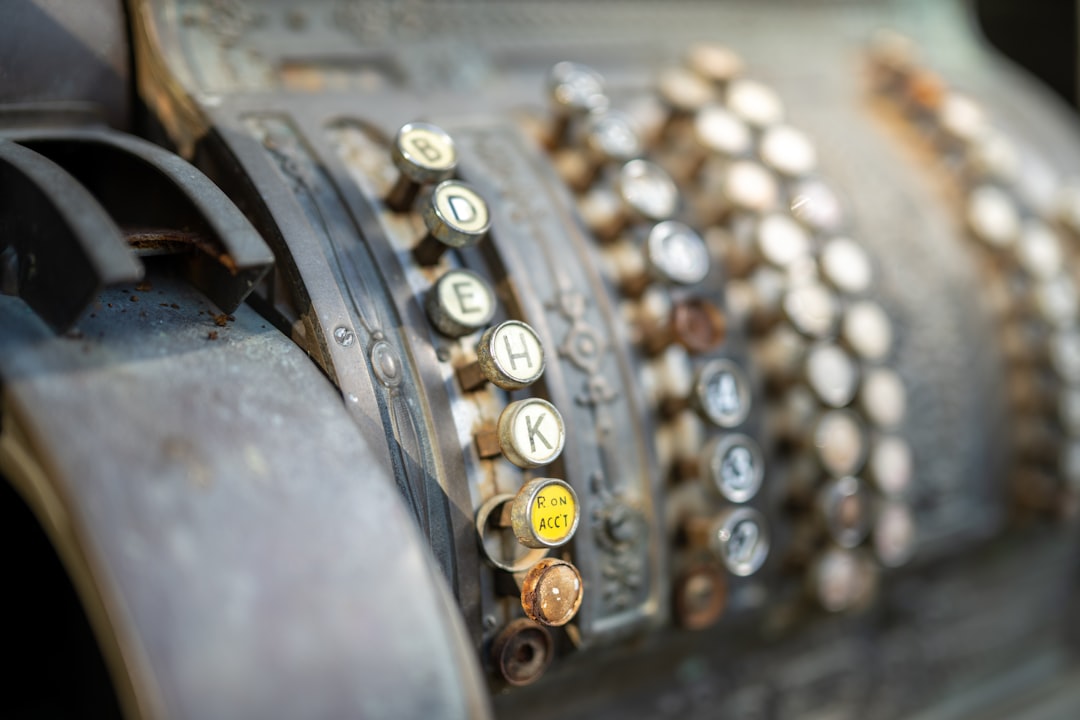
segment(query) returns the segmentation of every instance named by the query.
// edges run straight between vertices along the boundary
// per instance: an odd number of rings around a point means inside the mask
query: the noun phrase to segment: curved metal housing
[[[1080,143],[1070,122],[1029,83],[982,49],[959,2],[792,3],[434,3],[129,0],[136,89],[166,139],[182,156],[67,113],[64,129],[10,120],[0,134],[0,242],[19,297],[0,296],[0,472],[24,495],[57,546],[88,608],[128,715],[152,717],[796,717],[1027,716],[1080,702],[1060,688],[1073,676],[1076,531],[1064,501],[1077,500],[1056,455],[1071,439],[1053,416],[1064,381],[1047,379],[1043,321],[1018,341],[1008,333],[1033,304],[1005,257],[970,244],[961,196],[948,180],[962,161],[928,113],[906,126],[869,88],[868,74],[854,62],[877,27],[896,24],[926,44],[928,65],[981,102],[1051,180],[1080,173]],[[756,245],[763,217],[736,206],[718,180],[739,157],[690,168],[692,111],[661,78],[695,40],[729,44],[783,102],[783,121],[815,139],[820,179],[838,195],[844,219],[825,229],[798,218],[794,176],[764,167],[780,188],[773,212],[806,231],[807,258],[785,265]],[[642,125],[635,167],[675,177],[671,214],[699,232],[711,265],[690,287],[662,283],[636,251],[651,224],[624,194],[623,159],[605,158],[573,117],[553,116],[542,95],[548,67],[565,58],[590,62],[608,81],[603,99]],[[425,191],[412,206],[386,199],[399,182],[391,145],[396,128],[415,119],[438,124],[457,144],[456,176],[490,206],[490,238],[419,261]],[[482,331],[451,338],[426,317],[426,295],[445,271],[459,267],[492,289],[494,319],[528,323],[544,349],[546,371],[535,384],[509,391],[468,379]],[[841,309],[872,303],[887,320],[892,343],[881,356],[848,364],[850,383],[823,394],[808,359],[817,348],[858,356],[858,344],[787,299],[798,283],[818,282]],[[573,540],[552,550],[518,548],[505,507],[537,476],[565,481],[581,510]],[[495,420],[511,401],[545,399],[565,424],[565,448],[549,466],[523,470],[503,456]],[[853,423],[862,452],[898,437],[912,449],[914,480],[897,501],[861,456],[842,473],[821,456],[823,417]],[[890,502],[911,510],[917,530],[906,566],[879,559],[867,520]],[[827,275],[819,248],[836,237],[853,238],[871,260],[874,282],[845,296]],[[568,624],[536,622],[537,563],[568,568],[580,610]],[[705,481],[720,439],[737,437],[756,468],[754,492],[725,494]],[[862,380],[881,370],[900,386],[907,416],[877,422]],[[749,411],[709,420],[710,368],[720,367]],[[1043,480],[1062,506],[1032,508],[1014,497],[1017,477]],[[1079,283],[1077,252],[1067,247],[1059,267]],[[1045,687],[1057,692],[1049,706],[1027,701]]]

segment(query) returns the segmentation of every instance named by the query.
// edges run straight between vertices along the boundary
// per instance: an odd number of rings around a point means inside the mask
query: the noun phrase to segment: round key
[[[548,85],[550,98],[557,115],[583,115],[604,109],[608,106],[608,99],[605,93],[604,80],[603,76],[592,68],[579,63],[565,61],[554,65],[549,74]]]
[[[744,577],[754,574],[762,567],[769,553],[770,543],[764,516],[758,511],[748,507],[737,507],[722,512],[713,523],[710,538],[711,549],[731,573],[737,576]]]
[[[668,324],[655,330],[645,338],[645,349],[651,355],[658,355],[673,344],[679,344],[691,354],[701,354],[711,351],[720,345],[726,336],[727,320],[722,310],[710,301],[699,298],[690,298],[676,303],[672,307]]]
[[[490,214],[487,204],[479,194],[466,184],[453,180],[448,180],[436,185],[421,215],[429,232],[414,249],[414,256],[421,265],[434,265],[448,248],[461,248],[474,245],[487,235],[490,225]]]
[[[628,211],[637,216],[654,221],[666,220],[674,214],[678,208],[679,196],[677,187],[669,175],[658,165],[646,160],[636,159],[627,163],[621,168],[617,180],[617,191]]]
[[[751,125],[760,128],[781,122],[783,118],[783,107],[779,97],[771,88],[759,82],[743,79],[738,79],[729,84],[727,95],[727,105],[731,111]]]
[[[906,411],[906,391],[903,381],[895,371],[889,368],[873,368],[866,373],[859,391],[861,407],[869,420],[880,428],[894,427],[903,421]]]
[[[1072,280],[1067,275],[1059,275],[1048,280],[1037,282],[1033,290],[1033,296],[1035,307],[1041,318],[1054,326],[1068,326],[1076,323],[1080,301],[1080,297]]]
[[[835,296],[824,284],[814,281],[800,283],[785,293],[781,306],[784,314],[794,329],[809,339],[825,339],[833,336],[836,328],[839,306]]]
[[[850,305],[844,314],[841,326],[841,336],[847,345],[859,356],[868,360],[877,361],[883,360],[889,353],[892,343],[892,327],[888,316],[880,305],[871,301],[859,301]]]
[[[916,526],[912,512],[906,503],[891,501],[885,504],[879,512],[873,531],[872,540],[875,553],[884,567],[898,567],[908,562],[915,552]]]
[[[681,627],[692,630],[699,630],[709,627],[717,621],[723,613],[727,597],[727,584],[721,571],[713,565],[699,565],[684,573],[676,580],[673,605],[676,621]]]
[[[914,463],[911,448],[903,438],[895,436],[883,436],[875,441],[870,453],[867,465],[869,475],[879,490],[887,496],[901,496],[909,490],[912,484]]]
[[[451,178],[457,166],[457,154],[452,138],[442,129],[429,123],[413,122],[402,126],[395,136],[392,147],[392,159],[399,172],[399,178],[386,197],[386,204],[393,209],[400,211],[409,210],[421,185],[433,184]]]
[[[497,425],[497,435],[503,455],[514,464],[523,468],[533,468],[552,463],[561,453],[565,440],[565,430],[561,415],[551,403],[539,398],[531,398],[510,403],[501,413]]]
[[[725,85],[737,77],[743,71],[744,63],[738,54],[728,48],[715,44],[702,43],[691,46],[685,57],[686,66],[703,78],[717,85]]]
[[[1003,190],[995,186],[985,185],[973,189],[968,198],[967,215],[968,225],[975,236],[988,245],[999,248],[1006,247],[1014,243],[1020,230],[1020,215],[1015,201]]]
[[[543,347],[535,331],[528,324],[515,320],[509,320],[485,331],[477,347],[477,363],[483,377],[500,388],[507,390],[521,389],[537,381],[543,374],[545,363]]]
[[[659,96],[672,112],[680,114],[688,114],[696,111],[712,101],[715,96],[715,91],[710,83],[692,70],[680,67],[672,67],[664,71],[658,79],[657,88]]]
[[[425,302],[425,308],[430,320],[439,332],[451,337],[459,337],[478,331],[489,324],[494,314],[495,306],[495,298],[493,292],[484,279],[475,273],[462,269],[454,269],[443,274],[428,293]]]
[[[866,460],[867,446],[866,432],[862,424],[854,413],[848,410],[831,410],[822,414],[815,425],[813,432],[813,441],[816,454],[821,465],[830,476],[841,477],[858,473]]]
[[[793,216],[809,229],[819,232],[836,232],[843,225],[845,217],[843,206],[839,197],[825,182],[816,179],[798,181],[792,188],[789,194],[790,200],[789,208]]]
[[[755,232],[755,240],[758,252],[765,261],[779,269],[786,269],[798,261],[809,257],[811,249],[810,239],[805,230],[788,216],[776,213],[763,216],[758,223]]]
[[[701,109],[696,115],[694,121],[694,136],[698,143],[706,152],[727,158],[745,157],[750,151],[752,146],[752,135],[746,123],[722,106],[710,105]]]
[[[757,162],[746,160],[739,160],[731,163],[725,170],[722,181],[721,192],[726,203],[735,210],[761,214],[775,207],[779,197],[779,190],[775,177],[765,168]]]
[[[947,137],[965,144],[975,141],[988,130],[988,122],[984,109],[971,99],[956,93],[950,93],[944,99],[938,112],[938,121],[942,130]]]
[[[645,252],[647,263],[653,274],[664,282],[680,285],[692,285],[702,282],[708,274],[710,267],[710,256],[704,241],[695,231],[685,224],[675,221],[666,221],[656,224],[649,233],[645,243]]]
[[[872,523],[870,496],[862,482],[853,476],[847,476],[829,481],[819,492],[818,501],[819,510],[829,535],[840,547],[852,548],[858,545],[867,537]]]
[[[734,503],[743,503],[753,498],[761,487],[764,477],[764,460],[762,451],[756,442],[748,436],[741,434],[728,434],[713,439],[706,446],[702,454],[701,466],[710,485],[726,499]]]
[[[800,177],[811,173],[817,166],[817,152],[809,138],[805,133],[789,126],[784,125],[772,127],[766,130],[761,138],[759,152],[763,162],[766,166],[787,177]]]
[[[824,343],[812,347],[808,353],[805,363],[806,380],[811,389],[824,404],[830,407],[839,408],[848,405],[854,397],[858,386],[859,375],[857,366],[848,354],[836,345]]]
[[[624,163],[639,157],[643,153],[644,148],[635,124],[629,115],[617,111],[609,110],[601,113],[595,113],[589,117],[585,129],[585,144],[594,165],[610,162],[620,162]]]
[[[861,294],[868,290],[873,280],[873,268],[869,257],[866,252],[859,244],[848,238],[833,238],[824,244],[821,252],[820,263],[824,278],[834,287],[846,294]]]
[[[733,361],[726,359],[715,359],[704,364],[697,373],[693,391],[693,405],[702,418],[722,428],[734,428],[743,423],[749,414],[752,405],[750,384],[743,370]]]
[[[605,93],[604,79],[597,71],[583,64],[571,62],[560,62],[550,69],[547,82],[550,103],[554,117],[547,131],[546,143],[549,149],[555,149],[565,144],[572,133],[571,128],[592,113],[604,111],[609,106],[609,99]]]
[[[810,587],[813,595],[824,609],[829,612],[840,612],[866,606],[872,599],[876,590],[877,574],[873,563],[860,552],[833,547],[824,551],[811,568],[810,579]]]
[[[1055,231],[1042,221],[1030,220],[1023,224],[1017,247],[1017,258],[1024,270],[1034,277],[1041,280],[1049,280],[1061,274],[1065,261],[1060,237]]]
[[[1021,162],[1019,152],[1014,143],[1005,134],[990,130],[974,140],[967,148],[966,157],[970,174],[977,179],[989,179],[1012,183],[1018,178]]]
[[[576,494],[571,486],[562,480],[549,478],[536,478],[525,483],[514,499],[511,506],[511,523],[515,536],[522,545],[531,548],[553,548],[562,546],[571,540],[578,526],[580,515],[580,508]]]
[[[545,558],[532,567],[524,576],[521,591],[521,605],[527,617],[541,624],[551,626],[561,626],[573,619],[581,605],[583,597],[583,583],[579,571],[571,563],[555,558]]]

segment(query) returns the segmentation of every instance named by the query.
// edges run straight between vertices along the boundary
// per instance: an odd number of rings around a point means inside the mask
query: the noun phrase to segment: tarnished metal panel
[[[201,295],[164,277],[152,277],[152,284],[106,291],[76,333],[56,338],[18,298],[0,297],[0,376],[4,380],[2,466],[42,517],[95,614],[130,714],[151,717],[474,717],[485,714],[474,660],[467,656],[461,623],[401,501],[384,454],[374,451],[349,418],[333,388],[300,350],[245,307],[226,321]]]

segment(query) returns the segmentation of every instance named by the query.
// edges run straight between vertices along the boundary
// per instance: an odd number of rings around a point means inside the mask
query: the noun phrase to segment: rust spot
[[[228,270],[232,275],[236,275],[238,271],[235,261],[230,255],[224,253],[217,256],[218,262]]]
[[[212,341],[218,339],[218,332],[216,331],[209,331],[207,335],[207,339]]]
[[[701,630],[715,623],[722,615],[726,605],[727,593],[726,583],[722,574],[713,566],[698,566],[685,573],[676,581],[674,602],[675,618],[679,625],[690,630]]]
[[[483,427],[477,431],[475,437],[478,455],[482,458],[490,458],[499,456],[501,453],[501,448],[495,428],[491,427]]]
[[[553,656],[554,644],[549,632],[543,626],[522,617],[511,622],[498,636],[493,643],[492,652],[496,667],[505,681],[511,685],[520,686],[530,684],[542,676],[549,665]]]
[[[219,327],[224,327],[229,319],[229,317],[225,314],[220,314],[213,317],[214,323]]]
[[[132,302],[138,302],[139,300],[138,296],[136,295],[131,295],[129,299]]]
[[[152,228],[127,229],[126,238],[129,246],[141,254],[152,255],[181,253],[194,251],[199,252],[212,258],[232,275],[236,275],[238,270],[235,260],[227,253],[221,252],[219,247],[200,233],[179,230]],[[139,289],[143,289],[140,284]]]
[[[151,282],[145,281],[140,283],[135,287],[136,291],[143,292],[149,292],[152,288]]]

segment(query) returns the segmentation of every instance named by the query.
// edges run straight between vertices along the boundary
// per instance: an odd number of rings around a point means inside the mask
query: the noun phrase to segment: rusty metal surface
[[[30,501],[57,543],[94,615],[130,715],[151,717],[477,717],[485,708],[462,627],[398,494],[386,458],[361,437],[332,387],[299,349],[246,307],[227,321],[203,296],[166,276],[151,276],[152,284],[106,291],[74,334],[55,337],[18,298],[0,297],[0,375],[3,379],[3,471]]]
[[[30,125],[3,130],[3,176],[7,190],[0,205],[0,222],[5,236],[0,245],[13,249],[17,290],[55,329],[64,330],[77,320],[95,293],[105,286],[140,280],[144,268],[133,254],[171,255],[192,284],[203,291],[226,313],[235,310],[272,266],[271,251],[228,197],[199,171],[180,158],[144,140],[103,128],[43,129]]]

